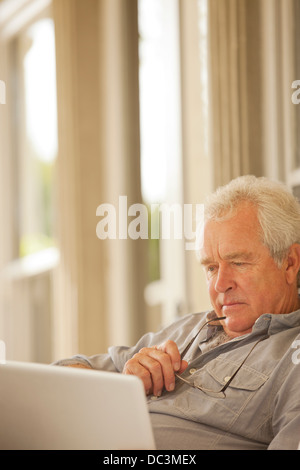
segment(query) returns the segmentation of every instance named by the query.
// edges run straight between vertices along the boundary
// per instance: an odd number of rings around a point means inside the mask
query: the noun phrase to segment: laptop
[[[156,449],[143,386],[141,381],[137,377],[110,372],[87,370],[33,363],[9,362],[0,363],[0,450],[97,450],[101,449],[112,450],[149,450]]]

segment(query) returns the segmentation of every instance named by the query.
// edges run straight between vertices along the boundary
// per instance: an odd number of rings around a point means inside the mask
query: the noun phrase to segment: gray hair
[[[295,243],[300,243],[300,203],[287,187],[282,183],[273,181],[263,177],[258,178],[251,175],[239,177],[233,180],[228,184],[218,189],[215,193],[208,197],[205,206],[204,215],[204,219],[223,220],[231,217],[241,203],[247,202],[257,207],[257,213],[262,232],[262,241],[268,248],[272,257],[280,267],[291,245]]]

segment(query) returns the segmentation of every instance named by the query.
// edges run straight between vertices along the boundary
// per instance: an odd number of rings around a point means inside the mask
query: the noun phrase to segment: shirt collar
[[[299,310],[286,314],[269,314],[269,313],[261,315],[255,322],[251,332],[244,336],[248,336],[254,334],[267,334],[272,335],[277,333],[283,330],[296,327],[300,327],[300,308]],[[212,322],[204,327],[203,330],[200,334],[200,339],[199,344],[205,343],[214,337],[218,332],[223,330],[223,327],[219,323],[215,324]],[[213,310],[208,312],[205,316],[204,322],[216,317],[216,314]],[[243,337],[238,337],[235,339],[240,339]]]
[[[252,332],[260,332],[264,331],[268,332],[268,334],[272,335],[284,330],[296,327],[300,327],[300,310],[298,310],[293,312],[285,314],[264,314],[259,317],[256,321],[253,327]]]
[[[222,325],[218,322],[214,323],[214,322],[209,323],[211,324],[205,325],[207,326],[203,328],[203,330],[200,334],[200,338],[199,345],[208,341],[219,331],[223,330],[223,329]],[[216,314],[213,309],[212,311],[208,312],[205,317],[205,322],[214,318],[218,316]]]

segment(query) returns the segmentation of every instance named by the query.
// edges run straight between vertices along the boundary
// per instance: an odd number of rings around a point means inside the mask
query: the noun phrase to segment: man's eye
[[[216,267],[217,266],[208,266],[207,268],[207,272],[211,273],[215,271]]]

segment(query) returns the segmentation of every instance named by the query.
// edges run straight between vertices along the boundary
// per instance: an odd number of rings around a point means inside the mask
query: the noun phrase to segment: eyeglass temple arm
[[[267,334],[262,337],[254,344],[249,352],[243,361],[234,373],[226,383],[224,386],[221,391],[224,392],[226,389],[230,384],[239,371],[246,361],[247,359],[258,343],[268,338],[270,336]]]
[[[216,317],[209,320],[201,327],[197,333],[190,341],[185,348],[181,354],[181,358],[182,360],[187,353],[193,343],[204,327],[211,322],[219,321],[227,318],[224,316],[222,317]]]

